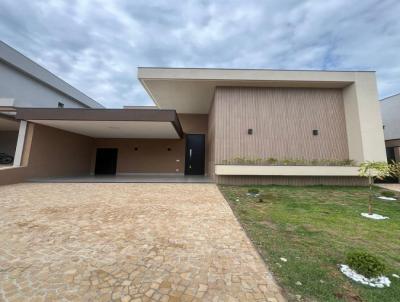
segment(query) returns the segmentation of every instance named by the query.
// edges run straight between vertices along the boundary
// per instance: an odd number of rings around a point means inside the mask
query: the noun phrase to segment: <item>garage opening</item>
[[[118,149],[114,148],[97,148],[96,152],[95,175],[115,175],[117,166]]]
[[[1,114],[0,117],[0,168],[5,167],[12,166],[13,164],[16,148],[18,138],[19,126],[19,122],[15,121],[13,117],[8,117],[7,115]]]

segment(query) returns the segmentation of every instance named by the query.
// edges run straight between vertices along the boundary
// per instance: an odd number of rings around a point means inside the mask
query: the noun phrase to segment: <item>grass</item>
[[[259,189],[264,198],[264,202],[258,202],[259,198],[246,195],[249,186],[220,186],[221,191],[229,202],[235,214],[280,284],[287,293],[289,300],[296,301],[295,295],[301,295],[301,301],[400,301],[400,279],[392,278],[393,273],[400,275],[400,202],[374,201],[374,212],[391,218],[389,220],[377,221],[361,217],[359,213],[368,211],[368,188],[360,187],[335,187],[323,186],[301,187],[279,186],[251,186]],[[347,253],[356,250],[363,250],[377,256],[384,261],[387,267],[386,275],[392,282],[391,287],[382,289],[370,288],[351,281],[341,274],[336,265],[345,262]],[[280,261],[281,257],[287,258],[287,262]],[[303,285],[296,285],[298,281]]]

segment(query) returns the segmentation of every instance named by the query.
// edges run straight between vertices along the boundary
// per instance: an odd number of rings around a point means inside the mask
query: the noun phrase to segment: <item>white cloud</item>
[[[3,0],[0,4],[0,38],[5,41],[85,93],[109,107],[119,107],[127,105],[152,103],[136,79],[136,66],[167,66],[220,67],[351,70],[356,69],[377,70],[379,93],[383,97],[400,91],[400,17],[400,3],[395,0],[376,1],[372,0],[360,1],[339,0],[331,1],[258,1],[254,0],[244,1],[235,0],[229,1],[122,1],[91,0],[79,1],[19,1]]]

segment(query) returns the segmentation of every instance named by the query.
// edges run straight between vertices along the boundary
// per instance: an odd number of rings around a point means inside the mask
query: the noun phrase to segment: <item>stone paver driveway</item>
[[[224,199],[214,184],[41,184],[27,183],[0,187],[0,301],[11,301],[213,301],[283,301],[280,291],[267,269],[241,228]]]

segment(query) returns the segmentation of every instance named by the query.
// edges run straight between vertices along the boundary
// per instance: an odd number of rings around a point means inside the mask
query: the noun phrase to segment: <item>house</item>
[[[380,101],[380,107],[382,116],[384,133],[386,152],[388,161],[400,161],[400,93],[395,95],[385,98]]]
[[[98,103],[31,60],[0,40],[0,106],[4,112],[0,112],[0,153],[4,153],[9,155],[14,156],[20,123],[15,120],[13,112],[6,109],[15,107],[58,108],[62,107],[69,108],[104,108]],[[26,125],[22,124],[23,128]]]
[[[0,184],[22,181],[29,178],[111,174],[116,175],[205,175],[217,183],[226,184],[280,184],[309,185],[314,184],[359,185],[365,184],[365,180],[359,177],[357,167],[352,165],[366,160],[377,161],[386,160],[384,141],[374,72],[352,71],[312,71],[220,69],[198,68],[157,68],[139,67],[137,77],[156,106],[152,108],[127,107],[123,109],[98,108],[96,104],[86,103],[86,108],[45,108],[21,106],[2,106],[13,111],[15,120],[25,125],[19,131],[14,167],[0,170]]]

